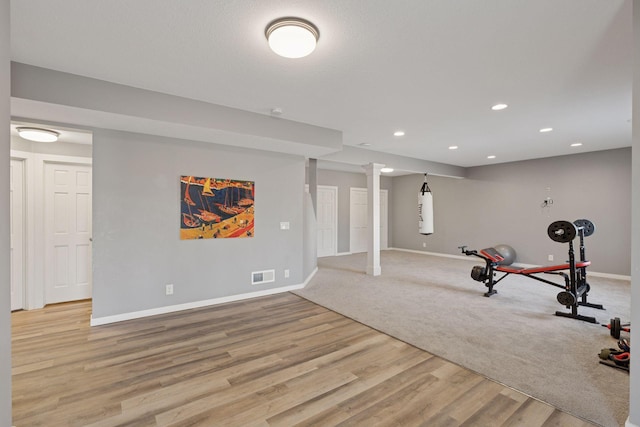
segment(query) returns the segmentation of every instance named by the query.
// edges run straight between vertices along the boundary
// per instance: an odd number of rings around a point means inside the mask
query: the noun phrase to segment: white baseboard
[[[419,254],[426,255],[442,257],[469,261],[473,260],[478,261],[478,258],[459,255],[439,253],[408,249],[400,248],[387,248],[390,250]]]
[[[625,427],[640,427],[640,426],[639,426],[635,424],[630,422],[628,417],[625,424]]]
[[[392,250],[434,256],[457,259],[470,261],[471,260],[479,261],[480,258],[461,255],[456,255],[423,251],[406,249],[398,248],[388,248]],[[598,277],[621,280],[632,281],[630,276],[596,272],[589,270],[587,275]],[[538,265],[526,264],[520,263],[516,264],[527,268],[538,267]]]
[[[96,326],[157,315],[202,307],[215,305],[275,294],[287,292],[304,288],[317,272],[318,268],[316,267],[302,284],[288,286],[229,296],[180,304],[114,315],[95,318],[92,316],[90,322],[90,326]]]

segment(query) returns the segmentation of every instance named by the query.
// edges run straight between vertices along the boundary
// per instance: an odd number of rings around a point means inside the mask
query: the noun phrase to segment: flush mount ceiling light
[[[577,147],[582,146],[582,143],[576,142],[578,143],[573,143],[569,145],[572,147]]]
[[[390,173],[394,171],[394,169],[389,167],[385,167],[380,169],[380,171],[383,173]]]
[[[454,146],[449,146],[448,149],[450,150],[454,150],[458,149],[458,146],[452,145]]]
[[[393,133],[394,136],[404,136],[405,134],[405,132],[400,130]]]
[[[487,159],[494,159],[497,157],[494,155],[489,155],[488,154]]]
[[[288,58],[299,58],[307,56],[315,49],[319,36],[319,32],[316,26],[310,22],[300,18],[290,17],[276,19],[268,25],[265,31],[265,35],[268,41],[270,48],[278,55]]]
[[[553,131],[553,128],[543,128],[539,130],[539,132],[544,133]]]
[[[506,104],[501,103],[499,104],[493,105],[491,108],[492,110],[497,111],[502,110],[507,108],[509,106]]]
[[[31,141],[40,142],[53,142],[57,141],[60,134],[55,131],[47,129],[31,127],[17,127],[16,129],[20,137]]]

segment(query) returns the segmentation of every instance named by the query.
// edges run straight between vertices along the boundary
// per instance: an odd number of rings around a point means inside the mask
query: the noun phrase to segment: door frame
[[[20,212],[21,216],[20,220],[21,228],[21,249],[20,253],[21,261],[21,268],[22,272],[21,277],[21,286],[20,293],[22,294],[20,298],[20,307],[14,308],[13,294],[11,297],[11,311],[25,309],[26,305],[26,291],[27,265],[26,261],[27,235],[26,229],[27,231],[26,198],[26,160],[12,155],[10,158],[10,163],[20,163],[21,171],[21,188],[19,189],[21,192],[20,196],[21,206]],[[13,217],[11,225],[12,229],[15,223],[14,210],[15,205],[11,205],[11,210],[10,215]],[[14,244],[12,240],[11,245],[12,261],[10,267],[11,271],[13,268]],[[13,286],[13,281],[14,273],[12,270],[10,277],[10,286]],[[10,180],[10,183],[13,179],[13,175]]]
[[[27,152],[16,150],[11,150],[9,158],[24,161],[24,181],[26,190],[24,200],[26,238],[24,242],[25,246],[25,281],[24,310],[43,308],[45,304],[44,257],[45,253],[44,218],[44,175],[45,163],[51,163],[92,166],[93,159],[89,157],[70,156]]]
[[[57,160],[53,161],[49,159],[43,161],[42,175],[43,173],[42,200],[42,209],[39,210],[42,218],[42,223],[43,231],[40,235],[42,236],[42,244],[38,246],[42,251],[42,255],[38,259],[43,260],[41,264],[43,276],[43,292],[44,304],[53,304],[61,302],[73,301],[92,297],[92,268],[86,269],[88,288],[90,291],[88,294],[83,290],[81,299],[74,292],[70,292],[76,296],[67,295],[61,299],[59,294],[54,297],[51,292],[53,287],[51,279],[55,281],[51,276],[44,276],[47,272],[51,275],[55,269],[50,264],[51,270],[47,269],[47,261],[54,261],[53,251],[51,253],[52,243],[55,248],[53,233],[53,217],[44,215],[46,213],[53,214],[53,207],[55,204],[55,186],[50,187],[49,184],[53,185],[52,176],[48,173],[50,170],[55,171],[59,168],[66,171],[70,168],[82,168],[82,170],[87,170],[90,176],[92,175],[92,165],[84,163]],[[87,187],[89,192],[88,215],[88,232],[83,233],[86,244],[86,253],[88,263],[92,262],[92,247],[91,243],[92,225],[92,206],[91,206],[93,183],[93,179],[91,179]],[[73,203],[77,214],[77,199]],[[67,203],[66,208],[71,207]],[[77,251],[76,256],[75,262],[77,262]],[[50,190],[54,190],[53,194]]]

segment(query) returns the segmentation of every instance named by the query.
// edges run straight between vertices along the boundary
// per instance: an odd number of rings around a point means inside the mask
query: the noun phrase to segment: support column
[[[317,159],[313,159],[309,158],[308,161],[308,176],[307,182],[309,186],[309,192],[311,197],[313,209],[317,219]]]
[[[0,190],[0,426],[12,426],[11,369],[12,365],[11,356],[11,342],[10,271],[10,247],[9,190],[10,140],[10,19],[10,9],[9,0],[0,0],[0,151],[1,155],[0,178],[1,185]]]
[[[380,176],[381,170],[384,166],[383,164],[371,163],[364,167],[367,175],[368,201],[368,249],[366,273],[370,275],[377,276],[381,274],[380,257]]]

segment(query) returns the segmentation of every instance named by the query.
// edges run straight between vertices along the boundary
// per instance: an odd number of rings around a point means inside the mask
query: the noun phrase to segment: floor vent
[[[275,270],[264,270],[266,271],[252,272],[251,275],[251,281],[252,285],[267,283],[275,281]]]

